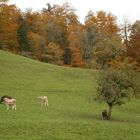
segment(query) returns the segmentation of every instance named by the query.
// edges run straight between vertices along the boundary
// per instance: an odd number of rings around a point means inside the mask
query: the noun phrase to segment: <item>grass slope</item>
[[[74,68],[69,68],[52,65],[43,63],[29,59],[24,57],[1,51],[0,52],[0,96],[5,95],[10,95],[14,97],[17,101],[17,111],[10,110],[6,110],[6,107],[4,105],[0,105],[0,139],[5,140],[74,140],[140,140],[140,105],[138,99],[134,99],[126,104],[119,107],[113,107],[113,120],[109,122],[101,120],[100,113],[107,106],[104,104],[99,104],[93,100],[95,94],[96,78],[97,71],[93,70],[89,70]],[[40,95],[47,95],[49,98],[49,107],[47,108],[39,106],[36,98]]]

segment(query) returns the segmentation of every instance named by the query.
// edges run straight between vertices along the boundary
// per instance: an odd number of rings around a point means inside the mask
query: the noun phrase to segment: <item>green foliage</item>
[[[121,105],[126,100],[122,100],[125,98],[130,99],[134,93],[132,79],[125,71],[119,70],[114,70],[108,69],[110,70],[107,70],[101,74],[98,82],[97,95],[97,99],[100,101],[104,101],[108,103],[108,104],[117,105]]]
[[[27,36],[27,27],[26,27],[24,18],[21,16],[20,16],[18,20],[19,27],[17,31],[19,46],[20,44],[20,50],[23,51],[31,51],[29,40]]]
[[[113,60],[118,59],[121,54],[123,49],[122,50],[121,40],[119,36],[117,35],[116,35],[112,36],[112,37],[102,41],[96,44],[95,52],[94,53],[94,57],[97,63],[99,68],[103,69],[108,65],[109,67],[109,62],[111,62]]]
[[[121,105],[125,103],[127,98],[129,101],[135,94],[135,90],[136,84],[133,79],[134,78],[132,74],[133,74],[129,66],[128,67],[128,63],[124,62],[124,64],[123,64],[118,68],[117,69],[107,68],[103,71],[101,71],[101,72],[98,79],[97,94],[96,100],[100,101],[101,102],[106,102],[109,107],[108,114],[108,119],[112,119],[111,118],[112,107],[116,105]]]

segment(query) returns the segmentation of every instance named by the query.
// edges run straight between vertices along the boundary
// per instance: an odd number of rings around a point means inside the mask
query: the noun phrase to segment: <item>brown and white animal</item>
[[[37,97],[41,106],[48,106],[48,97],[46,96],[41,96]]]
[[[5,95],[1,97],[0,102],[1,103],[3,103],[4,99],[5,98],[12,99],[12,97],[7,95]]]
[[[10,107],[14,110],[16,110],[16,100],[15,99],[11,99],[5,98],[4,97],[3,102],[7,107],[7,109],[8,111]]]

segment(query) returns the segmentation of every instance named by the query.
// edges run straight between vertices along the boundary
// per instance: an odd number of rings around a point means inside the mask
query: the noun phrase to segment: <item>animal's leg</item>
[[[12,108],[14,110],[16,110],[16,105],[13,105]]]
[[[48,99],[46,102],[46,103],[48,107]]]
[[[14,105],[14,110],[16,110],[16,105]]]
[[[44,106],[46,106],[47,102],[46,104],[46,100],[44,103]]]
[[[9,105],[7,105],[7,110],[9,110]]]
[[[40,102],[41,106],[43,106],[43,102],[42,101]]]

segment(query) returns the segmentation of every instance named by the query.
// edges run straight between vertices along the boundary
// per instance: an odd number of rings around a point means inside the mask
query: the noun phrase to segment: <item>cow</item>
[[[3,100],[3,103],[7,106],[7,110],[9,110],[10,106],[13,110],[16,110],[16,100],[12,98],[13,99],[6,98],[6,96]]]
[[[41,106],[48,106],[48,97],[46,96],[40,96],[36,98],[38,99]]]

